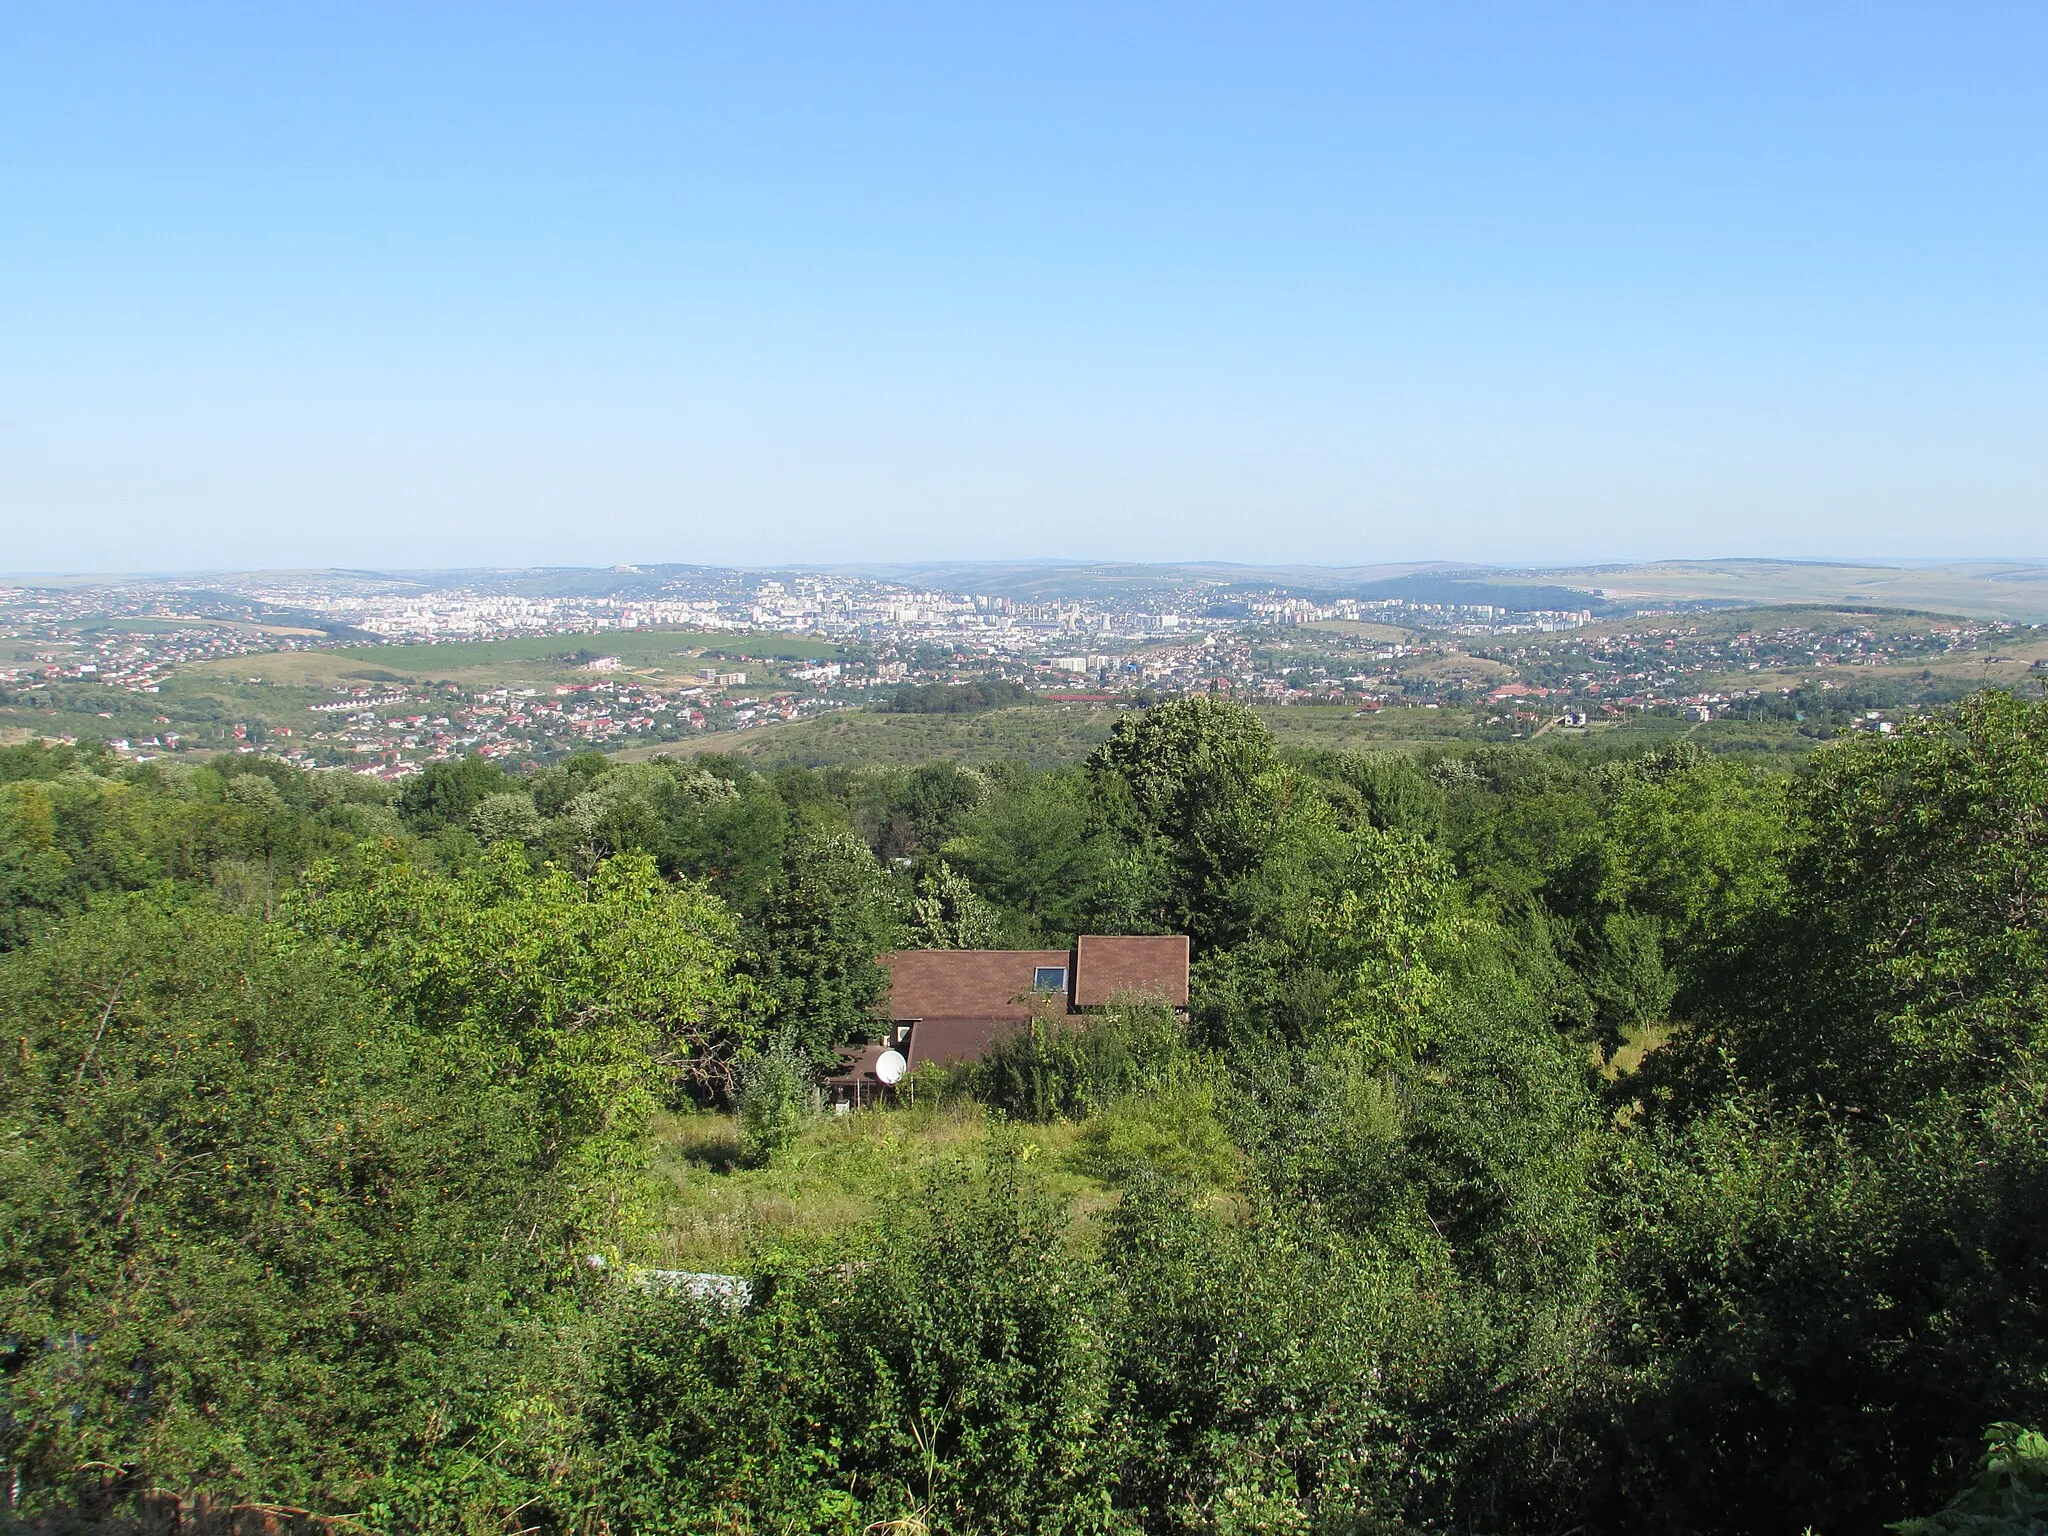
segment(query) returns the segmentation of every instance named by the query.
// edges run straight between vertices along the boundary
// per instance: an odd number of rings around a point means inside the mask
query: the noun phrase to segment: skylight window
[[[1066,988],[1067,971],[1065,967],[1051,966],[1035,967],[1033,986],[1035,992],[1064,992]]]

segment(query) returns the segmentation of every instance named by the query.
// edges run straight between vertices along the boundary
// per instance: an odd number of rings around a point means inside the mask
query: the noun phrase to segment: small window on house
[[[1043,966],[1035,968],[1033,990],[1039,992],[1065,992],[1067,972],[1065,967]]]

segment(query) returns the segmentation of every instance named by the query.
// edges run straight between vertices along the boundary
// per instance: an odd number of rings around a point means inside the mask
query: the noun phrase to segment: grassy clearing
[[[1650,1022],[1632,1029],[1610,1057],[1600,1064],[1603,1075],[1611,1081],[1638,1070],[1648,1055],[1668,1041],[1674,1033],[1674,1026],[1664,1022]]]
[[[1477,741],[1485,738],[1469,709],[1397,707],[1363,715],[1348,705],[1303,704],[1260,708],[1258,712],[1282,747],[1356,751],[1399,751]]]
[[[1350,638],[1390,644],[1404,644],[1412,642],[1417,637],[1417,631],[1403,627],[1367,621],[1329,620],[1299,625],[1302,630],[1341,635]]]
[[[745,1268],[749,1255],[772,1246],[806,1246],[842,1236],[985,1147],[993,1124],[981,1106],[965,1100],[947,1105],[872,1110],[822,1119],[764,1169],[737,1168],[738,1136],[733,1116],[706,1114],[660,1117],[654,1131],[655,1218],[641,1258],[656,1267],[725,1273]],[[1086,1241],[1117,1193],[1075,1166],[1081,1128],[1073,1124],[1015,1126],[1027,1163],[1048,1191],[1066,1202],[1076,1219],[1076,1239]]]

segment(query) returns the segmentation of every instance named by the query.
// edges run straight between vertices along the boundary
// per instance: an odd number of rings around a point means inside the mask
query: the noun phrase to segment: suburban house
[[[980,1059],[1002,1038],[1028,1026],[1034,1018],[1080,1016],[1124,997],[1152,999],[1184,1012],[1189,1000],[1189,939],[1185,936],[1082,936],[1070,950],[905,950],[881,957],[891,979],[890,996],[880,1012],[889,1025],[881,1041],[842,1050],[843,1067],[825,1082],[826,1098],[837,1106],[859,1106],[886,1096],[874,1066],[886,1050],[901,1053],[910,1072],[927,1063],[948,1066]]]

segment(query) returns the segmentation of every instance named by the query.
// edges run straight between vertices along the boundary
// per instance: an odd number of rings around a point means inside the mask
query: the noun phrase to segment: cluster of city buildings
[[[1698,623],[1629,628],[1520,648],[1474,652],[1514,666],[1523,678],[1560,694],[1629,709],[1674,704],[1699,713],[1761,696],[1767,689],[1724,685],[1717,690],[1702,689],[1701,682],[1760,674],[1759,681],[1827,669],[1876,669],[1970,657],[2001,661],[1996,649],[2030,626],[1990,620],[1878,626],[1862,623],[1820,622],[1738,630]]]
[[[695,570],[658,577],[621,567],[612,573],[632,589],[589,593],[540,593],[498,590],[486,580],[422,591],[405,582],[355,579],[330,584],[304,577],[253,577],[227,583],[241,596],[281,609],[317,614],[368,635],[399,641],[467,640],[657,628],[741,633],[798,631],[838,639],[975,635],[1007,637],[1020,650],[1045,636],[1087,634],[1136,638],[1178,631],[1191,622],[1176,611],[1054,599],[1035,603],[1000,595],[934,591],[863,578],[826,576],[743,576],[733,572]]]
[[[130,586],[56,588],[0,587],[0,641],[13,641],[11,658],[0,654],[0,684],[87,683],[154,693],[176,669],[190,663],[329,643],[328,635],[318,630],[255,622],[244,616],[199,610],[153,583]]]
[[[1295,624],[1336,621],[1367,622],[1431,628],[1462,635],[1506,635],[1572,630],[1595,622],[1592,609],[1511,608],[1496,604],[1432,603],[1405,598],[1313,600],[1294,596],[1275,595],[1248,601],[1247,610],[1262,621],[1275,624]]]
[[[2025,626],[1991,621],[1785,623],[1742,630],[1699,614],[1585,631],[1593,608],[1540,610],[1391,598],[1317,598],[1208,580],[1142,585],[1089,598],[937,590],[857,576],[745,573],[674,567],[601,573],[510,573],[445,582],[325,573],[0,589],[0,729],[102,730],[135,754],[234,747],[395,775],[456,754],[539,760],[582,748],[653,744],[857,707],[894,684],[1005,679],[1060,701],[1121,700],[1207,691],[1270,705],[1476,709],[1479,723],[1527,731],[1543,720],[1569,727],[1638,710],[1673,709],[1704,722],[1790,688],[1787,674],[1906,664],[1980,654],[1989,662]],[[576,682],[513,689],[380,681],[307,698],[276,684],[201,716],[177,672],[192,662],[338,644],[413,644],[551,634],[594,636],[651,630],[710,651],[695,676],[582,651]],[[802,633],[835,642],[836,652],[813,660],[754,665],[714,659],[747,648],[698,636]],[[1879,730],[1889,718],[1858,706],[1861,728]]]
[[[515,572],[448,583],[335,573],[294,573],[0,590],[0,618],[15,634],[65,642],[40,661],[50,677],[150,688],[184,662],[342,641],[430,642],[661,628],[719,633],[803,632],[854,646],[932,676],[931,654],[984,663],[1028,677],[1167,687],[1213,676],[1216,650],[1247,628],[1340,619],[1459,626],[1500,634],[1583,622],[1590,614],[1510,613],[1498,607],[1359,600],[1313,601],[1281,591],[1241,593],[1214,579],[1093,598],[1027,599],[1003,594],[930,590],[869,578],[828,575],[756,575],[698,568],[620,569],[606,573],[564,573],[552,591],[545,573]],[[801,681],[837,684],[841,679],[813,672]]]
[[[348,766],[389,778],[405,777],[433,760],[472,755],[493,759],[543,760],[575,751],[683,739],[705,731],[802,718],[840,705],[820,697],[748,687],[746,671],[712,673],[700,685],[675,688],[599,672],[600,680],[579,684],[468,689],[452,684],[373,693],[359,687],[308,710],[327,717],[312,731],[273,726],[265,734],[266,749],[301,766]]]

